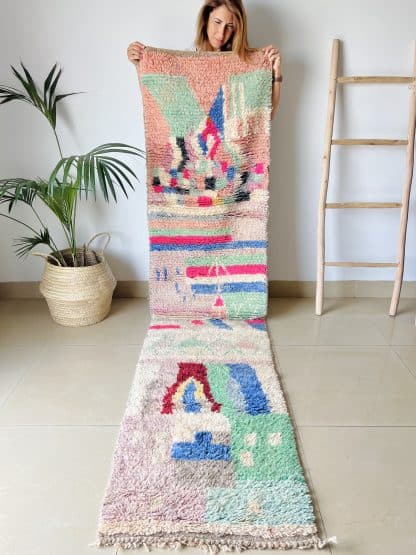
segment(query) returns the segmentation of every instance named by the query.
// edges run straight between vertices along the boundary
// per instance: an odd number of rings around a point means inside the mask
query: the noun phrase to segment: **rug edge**
[[[239,540],[228,538],[223,540],[204,538],[200,538],[193,536],[159,537],[139,536],[135,535],[127,536],[125,535],[121,538],[108,536],[99,538],[92,546],[95,547],[109,547],[113,546],[124,549],[135,549],[144,547],[149,551],[155,548],[159,548],[178,549],[184,547],[195,547],[211,553],[215,553],[227,551],[235,551],[239,552],[254,549],[260,550],[273,549],[285,550],[290,549],[323,549],[329,545],[336,544],[337,540],[336,536],[324,538],[314,535],[306,539],[282,539],[267,541],[255,540],[250,538]]]

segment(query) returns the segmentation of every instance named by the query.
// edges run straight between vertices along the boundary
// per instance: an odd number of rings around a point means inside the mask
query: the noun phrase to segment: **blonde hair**
[[[207,31],[209,16],[213,10],[221,6],[226,7],[233,15],[236,21],[236,27],[227,43],[223,46],[221,50],[226,51],[232,51],[245,61],[248,61],[249,53],[258,50],[249,46],[247,36],[247,19],[245,10],[243,5],[242,0],[205,0],[204,4],[201,8],[197,17],[196,30],[196,37],[194,43],[197,50],[208,51],[212,51],[213,49],[209,41]]]

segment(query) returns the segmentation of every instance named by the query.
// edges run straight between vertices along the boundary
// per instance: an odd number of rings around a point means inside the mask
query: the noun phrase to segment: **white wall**
[[[280,110],[273,123],[272,146],[270,242],[270,280],[311,280],[315,278],[316,215],[321,173],[321,161],[326,112],[331,40],[336,37],[342,39],[343,74],[385,74],[406,75],[412,72],[412,40],[416,38],[416,3],[412,0],[308,0],[246,0],[249,23],[249,36],[252,46],[275,44],[282,52],[284,80]],[[58,132],[66,154],[80,153],[105,142],[125,142],[144,148],[142,113],[136,72],[125,56],[127,45],[135,39],[157,47],[187,49],[193,41],[195,21],[200,2],[193,0],[174,2],[166,0],[111,2],[107,0],[38,0],[2,0],[0,27],[0,83],[17,86],[9,66],[23,61],[34,75],[43,80],[56,60],[64,67],[61,83],[62,91],[87,91],[61,102]],[[113,238],[107,253],[117,280],[146,280],[148,260],[144,163],[138,159],[133,165],[141,179],[134,194],[115,205],[102,202],[85,204],[80,213],[79,237],[82,242],[98,231],[110,231]],[[334,147],[329,200],[399,200],[405,173],[405,147]],[[363,86],[344,89],[339,93],[335,136],[403,138],[407,137],[408,85]],[[39,113],[27,105],[15,102],[0,106],[0,176],[48,176],[58,157],[51,131]],[[398,210],[382,211],[334,211],[328,216],[327,254],[332,260],[394,261],[398,226]],[[12,238],[25,233],[24,229],[0,217],[0,281],[38,280],[44,263],[33,256],[22,262],[16,258],[11,244]],[[392,269],[329,269],[327,279],[392,279]],[[405,280],[416,280],[414,199],[412,194],[408,235]]]

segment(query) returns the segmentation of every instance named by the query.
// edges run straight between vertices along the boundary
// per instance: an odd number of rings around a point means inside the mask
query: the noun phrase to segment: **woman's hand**
[[[138,66],[140,61],[142,57],[145,46],[145,45],[137,41],[132,43],[128,46],[127,53],[128,59],[136,66]]]
[[[272,45],[267,46],[262,49],[269,60],[270,64],[272,65],[272,69],[274,77],[279,77],[281,74],[281,56],[279,50]]]

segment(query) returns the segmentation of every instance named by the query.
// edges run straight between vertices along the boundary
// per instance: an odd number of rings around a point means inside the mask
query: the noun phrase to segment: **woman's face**
[[[229,40],[235,31],[235,19],[232,13],[224,6],[219,6],[211,11],[208,19],[207,32],[210,44],[214,50],[219,51]]]

